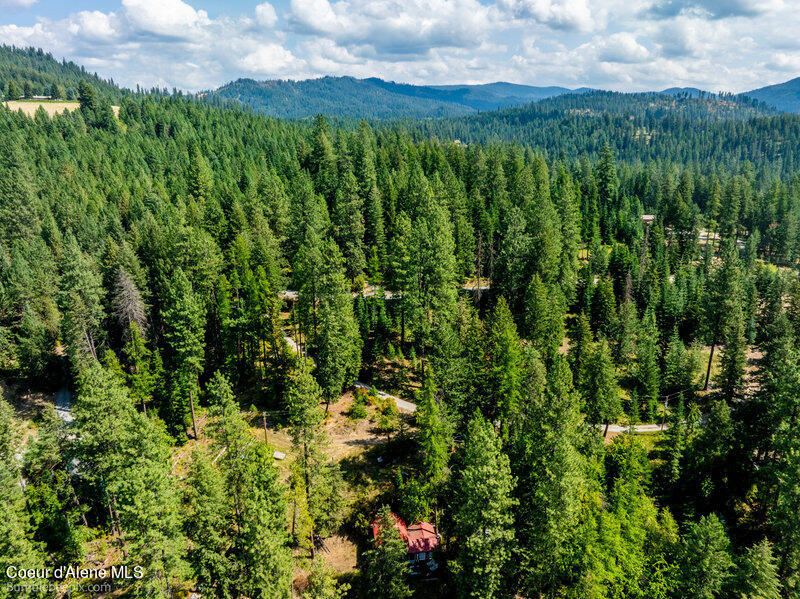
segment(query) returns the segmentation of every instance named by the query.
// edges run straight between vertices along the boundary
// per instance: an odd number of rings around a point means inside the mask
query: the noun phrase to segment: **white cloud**
[[[278,18],[274,7],[269,2],[265,2],[255,7],[255,14],[257,23],[263,27],[271,28],[276,25]]]
[[[238,66],[244,71],[248,73],[266,75],[273,75],[284,72],[290,67],[297,67],[302,65],[291,52],[278,44],[272,43],[260,46],[237,61]]]
[[[110,41],[115,37],[116,31],[113,22],[115,18],[113,14],[108,14],[97,11],[82,11],[70,17],[69,31],[73,35],[91,41]]]
[[[426,54],[433,48],[454,48],[477,47],[498,24],[500,13],[495,8],[485,6],[477,0],[340,0],[331,4],[328,0],[290,0],[290,21],[295,31],[327,38],[352,48],[371,48],[377,55],[385,55],[390,59]]]
[[[500,4],[516,18],[521,19],[530,19],[554,28],[580,31],[585,32],[592,31],[595,27],[598,16],[592,11],[589,0],[501,0]],[[594,7],[603,3],[594,2]]]
[[[206,11],[195,9],[181,0],[122,0],[126,18],[138,31],[166,37],[187,36],[197,32],[198,28],[210,24]]]
[[[637,40],[634,34],[623,32],[612,35],[598,44],[598,59],[605,62],[628,63],[638,63],[645,62],[650,56],[650,52],[642,45]]]

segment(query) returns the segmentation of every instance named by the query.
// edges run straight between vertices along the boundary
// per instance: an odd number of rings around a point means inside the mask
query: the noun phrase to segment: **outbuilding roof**
[[[439,545],[439,540],[433,525],[427,522],[419,522],[407,528],[408,535],[407,542],[409,553],[416,553],[433,551]]]
[[[394,528],[397,529],[401,537],[407,544],[408,553],[413,554],[432,551],[438,546],[439,540],[433,525],[427,522],[419,522],[407,527],[404,521],[392,513],[391,516],[394,521]],[[376,518],[372,524],[373,537],[377,540],[380,530],[380,520]]]

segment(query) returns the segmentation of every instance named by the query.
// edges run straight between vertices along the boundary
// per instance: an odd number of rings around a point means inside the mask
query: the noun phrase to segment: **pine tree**
[[[579,263],[578,256],[581,242],[580,231],[580,212],[576,195],[575,185],[571,177],[562,166],[559,170],[553,192],[553,197],[561,225],[561,251],[558,280],[568,305],[574,300],[578,276]]]
[[[325,259],[319,282],[319,328],[315,343],[317,351],[317,374],[326,402],[336,401],[344,387],[356,381],[361,365],[361,341],[354,317],[352,298],[342,270],[342,256],[333,242],[329,241],[324,251]]]
[[[62,335],[67,345],[71,364],[76,372],[82,368],[87,357],[94,360],[98,360],[98,347],[102,337],[101,323],[105,315],[103,306],[104,292],[100,275],[97,271],[92,260],[82,252],[74,238],[69,236],[65,248],[59,294],[59,306],[63,314],[62,327]]]
[[[0,140],[0,196],[3,200],[0,204],[0,239],[8,243],[17,240],[29,242],[40,233],[41,227],[32,175],[29,164],[21,149],[23,142],[18,136],[8,136]]]
[[[605,340],[600,340],[593,349],[589,366],[589,386],[586,390],[586,409],[589,421],[595,423],[601,423],[605,424],[604,436],[607,435],[608,426],[621,414],[621,403],[617,379],[608,344]]]
[[[317,192],[330,203],[333,199],[337,182],[337,172],[336,157],[329,137],[330,131],[327,123],[323,115],[318,115],[314,121],[313,144],[310,160],[310,169],[314,178],[315,188]]]
[[[501,297],[497,303],[489,327],[487,348],[489,365],[489,374],[488,389],[490,393],[486,407],[487,417],[493,420],[499,418],[505,428],[512,427],[520,412],[522,400],[524,377],[522,349],[514,320],[505,299]]]
[[[386,228],[383,207],[383,202],[377,187],[373,185],[367,194],[365,202],[365,232],[364,243],[367,248],[371,248],[376,263],[370,266],[371,259],[368,259],[368,268],[370,276],[373,280],[377,277],[378,271],[383,272],[386,267]]]
[[[456,299],[456,272],[455,249],[451,222],[447,215],[444,207],[432,197],[421,203],[419,216],[414,223],[412,238],[413,273],[417,283],[415,293],[422,324],[426,325],[425,333],[429,333],[435,321],[449,319],[455,309]]]
[[[17,100],[21,97],[21,93],[16,83],[12,80],[7,83],[7,87],[6,98],[8,100]]]
[[[547,364],[553,361],[563,341],[564,332],[565,301],[557,286],[550,287],[543,283],[539,275],[535,274],[532,278],[525,297],[525,331],[533,346],[544,356]]]
[[[666,434],[667,438],[667,448],[665,465],[667,480],[669,484],[673,485],[677,483],[680,477],[681,471],[681,465],[687,439],[683,395],[679,396],[677,408],[673,411],[669,428]]]
[[[140,328],[135,322],[131,322],[128,328],[127,336],[129,340],[123,349],[127,364],[127,380],[130,391],[131,397],[137,405],[141,405],[144,413],[147,414],[147,404],[153,397],[156,386],[155,373],[153,367],[152,353],[146,346],[145,341],[140,332]]]
[[[202,306],[183,270],[179,266],[171,277],[167,291],[167,302],[162,312],[165,329],[164,336],[170,351],[173,377],[173,386],[171,406],[172,426],[181,428],[187,425],[187,417],[190,416],[195,438],[198,434],[195,416],[195,399],[198,387],[197,378],[201,370],[203,360],[204,316]],[[187,397],[190,401],[188,407],[186,402]],[[187,413],[187,407],[191,410]]]
[[[190,153],[189,160],[189,165],[187,173],[187,190],[190,198],[196,202],[202,211],[205,207],[206,203],[211,197],[213,189],[213,174],[205,158],[201,152],[199,146],[195,145]]]
[[[599,280],[593,297],[592,308],[592,321],[598,334],[608,338],[613,338],[614,330],[616,322],[616,301],[614,296],[613,285],[609,278],[604,277]]]
[[[533,188],[529,190],[524,197],[522,207],[527,223],[527,231],[531,238],[531,244],[529,256],[529,268],[527,272],[539,274],[545,283],[552,284],[556,282],[560,271],[562,248],[561,229],[559,219],[550,196],[549,177],[546,164],[542,156],[537,156],[533,162],[532,183]]]
[[[650,312],[645,314],[641,323],[636,344],[636,359],[635,374],[639,387],[640,395],[646,403],[648,421],[654,420],[661,384],[661,375],[658,360],[657,333],[655,326],[654,314]]]
[[[341,584],[337,583],[335,572],[329,567],[321,556],[317,556],[312,563],[311,571],[308,577],[308,585],[302,595],[304,599],[345,599],[350,588],[350,585],[346,583]]]
[[[124,268],[119,267],[114,286],[114,292],[112,300],[114,314],[122,330],[127,330],[134,324],[141,333],[146,331],[148,319],[147,314],[147,309],[136,283]]]
[[[777,563],[773,555],[770,543],[764,540],[747,549],[744,555],[740,558],[734,586],[735,596],[744,599],[777,599],[781,597]]]
[[[342,484],[341,472],[338,465],[330,461],[325,454],[326,439],[322,426],[324,416],[321,407],[322,391],[312,375],[304,370],[298,370],[291,374],[285,399],[287,407],[289,424],[294,448],[297,453],[293,485],[297,489],[302,489],[304,506],[308,513],[309,523],[309,538],[304,541],[310,549],[313,558],[317,536],[325,536],[331,533],[339,519],[343,504],[341,492]]]
[[[736,297],[726,300],[725,313],[723,320],[723,330],[722,334],[723,352],[720,363],[720,369],[717,381],[722,397],[731,403],[741,393],[744,382],[744,374],[746,363],[746,345],[744,319],[741,304]]]
[[[453,567],[459,597],[490,598],[502,595],[507,580],[504,574],[511,555],[514,537],[512,509],[516,501],[510,496],[515,483],[511,475],[508,456],[502,452],[500,439],[494,431],[492,425],[478,415],[470,421],[464,447],[463,466],[457,478],[453,498],[452,515],[458,546],[458,553]]]
[[[206,453],[196,450],[192,455],[192,460],[184,492],[184,505],[186,512],[184,528],[187,537],[192,543],[187,555],[199,588],[205,594],[215,597],[229,597],[231,578],[234,570],[227,553],[230,546],[228,513],[229,509],[229,499],[225,491],[225,481],[220,471],[213,466]]]
[[[707,367],[704,389],[708,388],[715,345],[722,340],[722,334],[728,335],[734,346],[738,345],[739,327],[744,335],[744,324],[737,321],[744,318],[741,312],[741,278],[737,248],[733,239],[729,238],[724,240],[721,251],[722,257],[722,264],[711,277],[707,278],[703,301],[705,316],[705,334],[711,345],[711,350]],[[732,390],[738,387],[738,346],[734,352],[729,354],[731,358],[728,382]]]
[[[505,222],[505,229],[500,246],[493,282],[499,288],[499,292],[514,306],[518,306],[528,282],[529,265],[527,263],[527,256],[532,244],[532,240],[526,229],[526,221],[523,213],[518,207],[514,206],[509,209]]]
[[[289,599],[291,593],[292,563],[285,523],[286,505],[285,487],[280,483],[277,469],[273,463],[272,453],[267,451],[262,444],[257,444],[246,453],[247,462],[244,473],[235,521],[238,533],[235,543],[238,548],[237,561],[240,569],[238,592],[254,599]]]
[[[164,432],[136,410],[127,391],[113,375],[94,362],[82,372],[75,408],[76,453],[84,471],[107,505],[129,563],[144,567],[145,577],[135,582],[135,596],[169,597],[184,578],[187,569],[183,558],[186,542],[181,530],[177,497],[169,463],[169,442]]]
[[[44,557],[40,545],[33,540],[33,532],[26,508],[26,502],[19,481],[20,474],[16,462],[15,454],[20,435],[19,426],[14,417],[13,409],[0,395],[0,487],[2,491],[0,498],[0,566],[6,581],[8,567],[27,568],[40,568],[44,566]],[[7,590],[4,582],[0,597],[40,597],[44,595],[32,589],[18,592]]]
[[[334,227],[334,236],[344,257],[345,272],[351,281],[362,274],[366,266],[366,261],[363,244],[365,229],[362,207],[363,201],[359,194],[358,185],[352,170],[348,168],[345,172],[340,174],[338,187],[335,194],[332,216]]]
[[[397,296],[398,308],[400,315],[400,337],[401,347],[405,342],[407,328],[415,317],[415,309],[416,305],[414,300],[415,274],[412,252],[413,246],[411,221],[405,213],[401,212],[397,216],[391,243],[392,250],[390,254],[390,273],[387,288]]]
[[[604,240],[612,239],[615,232],[613,228],[613,217],[619,193],[619,181],[616,168],[615,157],[607,142],[601,152],[600,158],[595,168],[595,177],[597,188],[597,200],[600,213],[600,221],[601,231]]]
[[[683,596],[699,599],[714,599],[719,596],[730,575],[733,564],[729,551],[729,542],[723,526],[715,513],[701,518],[699,522],[691,524],[684,541],[682,564],[682,588]]]
[[[775,505],[769,519],[774,534],[776,551],[778,559],[780,577],[784,582],[786,594],[790,596],[800,591],[800,438],[798,438],[796,422],[780,432],[777,439],[776,448],[781,457],[775,467],[777,482]]]
[[[425,480],[434,489],[445,480],[450,451],[452,444],[452,427],[444,407],[440,403],[436,397],[437,391],[434,381],[433,371],[429,367],[423,382],[422,389],[418,392],[416,418],[420,433],[420,444]]]
[[[81,561],[84,557],[83,537],[87,521],[85,514],[87,509],[79,500],[68,468],[70,444],[65,424],[53,408],[47,408],[42,415],[38,430],[38,438],[30,443],[24,457],[23,475],[26,482],[24,490],[28,512],[35,527],[35,538],[45,544],[48,554],[56,559],[72,562]],[[8,432],[0,429],[0,434]]]
[[[588,383],[588,378],[589,372],[588,368],[593,340],[593,336],[590,325],[589,320],[584,312],[580,312],[575,319],[570,336],[569,358],[573,371],[574,382],[577,389],[583,389]]]
[[[286,488],[280,483],[278,472],[263,444],[254,443],[247,424],[242,417],[229,382],[220,372],[216,372],[208,385],[213,421],[211,433],[219,452],[218,457],[230,500],[232,525],[231,542],[233,548],[230,556],[233,572],[228,578],[231,582],[232,594],[265,599],[290,597],[291,560],[285,523],[286,505]]]
[[[579,399],[572,386],[571,373],[565,359],[559,356],[548,371],[546,392],[540,395],[529,389],[528,408],[525,421],[513,441],[511,452],[512,471],[519,481],[515,494],[519,501],[516,510],[519,566],[523,592],[531,596],[555,594],[562,585],[570,584],[574,565],[579,559],[579,528],[584,498],[589,491],[589,482],[586,476],[586,461],[579,451],[583,426],[579,411]],[[549,560],[541,561],[541,555],[547,555]]]
[[[630,300],[626,300],[620,306],[619,312],[615,322],[613,341],[613,350],[615,361],[624,368],[629,366],[636,347],[635,340],[635,334],[638,323],[637,312],[634,303]]]
[[[395,526],[395,517],[387,506],[383,505],[376,518],[378,533],[374,547],[364,552],[363,581],[362,594],[366,597],[379,597],[387,599],[403,599],[413,595],[406,581],[406,574],[408,570],[408,563],[406,555],[406,546]]]

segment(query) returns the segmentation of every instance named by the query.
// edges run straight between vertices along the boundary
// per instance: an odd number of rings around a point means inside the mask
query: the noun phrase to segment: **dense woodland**
[[[227,102],[234,101],[244,106],[252,107],[255,111],[270,117],[293,118],[302,118],[312,114],[322,113],[341,118],[367,118],[384,119],[395,118],[400,115],[415,118],[454,116],[472,112],[471,107],[458,103],[450,103],[446,99],[417,97],[394,93],[370,82],[349,77],[324,77],[317,79],[300,81],[278,80],[258,82],[252,79],[239,79],[212,91],[200,94],[204,101],[216,106],[224,106]]]
[[[5,45],[0,45],[0,94],[5,99],[15,100],[24,97],[28,98],[34,95],[47,96],[68,100],[77,99],[79,82],[87,82],[110,99],[118,99],[124,92],[111,81],[105,81],[96,75],[91,75],[82,67],[67,61],[58,62],[49,54],[40,49],[32,48],[21,49]]]
[[[743,159],[756,150],[747,136],[797,126],[792,116],[720,123],[674,119],[672,153],[638,155],[614,118],[603,120],[604,144],[595,150],[564,123],[556,126],[566,147],[551,153],[549,144],[458,143],[397,126],[333,127],[321,116],[312,123],[281,121],[185,99],[125,94],[116,120],[105,96],[82,79],[76,90],[82,109],[50,118],[0,110],[0,367],[8,401],[0,401],[0,570],[83,563],[101,545],[114,563],[145,566],[145,577],[124,582],[127,597],[177,597],[194,590],[204,597],[290,598],[298,572],[308,581],[305,598],[372,597],[779,598],[800,595],[800,279],[800,186],[789,152],[761,155],[757,166]],[[385,435],[381,469],[332,459],[324,428],[331,410],[356,381],[392,389],[418,405],[410,418],[388,404],[374,423]],[[367,527],[376,515],[386,521],[389,508],[407,521],[434,521],[442,539],[436,580],[410,578],[403,544],[390,526],[375,545]],[[339,532],[359,543],[358,571],[341,576],[325,562],[324,541]],[[67,426],[49,402],[30,416],[25,396],[71,390],[73,421]],[[261,412],[292,438],[288,469],[265,445]],[[657,435],[607,434],[611,424],[663,423]],[[3,583],[0,596],[53,596],[49,591],[9,591]],[[696,147],[701,130],[725,142]],[[351,415],[362,419],[367,406],[354,401]],[[185,472],[174,464],[190,451]]]
[[[744,97],[730,96],[677,97],[654,94],[628,94],[598,91],[584,94],[566,95],[516,107],[452,119],[429,120],[408,124],[420,141],[433,135],[443,139],[457,139],[469,143],[517,142],[536,147],[552,156],[576,158],[585,154],[596,160],[607,143],[614,148],[617,156],[626,163],[671,162],[692,167],[700,167],[706,175],[722,169],[735,172],[753,165],[757,171],[766,170],[766,176],[789,178],[800,169],[800,117],[795,114],[779,114],[764,104]]]
[[[540,87],[499,82],[480,85],[456,85],[434,86],[404,84],[375,78],[360,79],[345,77],[324,77],[299,81],[289,80],[256,81],[252,79],[238,79],[219,88],[198,94],[205,102],[221,106],[227,101],[235,101],[267,116],[286,118],[302,118],[320,114],[341,118],[390,119],[407,118],[430,118],[461,115],[519,105],[563,94],[586,92],[587,88],[575,90],[556,86]]]

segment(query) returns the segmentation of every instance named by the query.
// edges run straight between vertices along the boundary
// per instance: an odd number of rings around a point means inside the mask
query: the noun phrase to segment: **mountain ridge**
[[[252,108],[255,112],[278,118],[306,118],[320,113],[338,117],[376,119],[409,118],[423,119],[464,116],[477,113],[504,109],[563,96],[577,96],[604,91],[586,87],[538,86],[501,81],[482,84],[419,85],[385,80],[375,77],[361,79],[350,76],[326,76],[320,78],[300,80],[276,79],[260,81],[250,78],[240,78],[214,89],[195,95],[203,101],[221,105],[231,101]],[[132,92],[120,86],[112,79],[103,79],[73,62],[56,60],[52,55],[34,47],[22,48],[0,45],[0,95],[7,99],[12,95],[52,95],[57,87],[68,99],[75,97],[79,81],[90,82],[101,94],[117,100]],[[645,93],[670,97],[728,101],[736,97],[743,102],[752,99],[781,112],[800,112],[800,76],[782,83],[765,86],[737,94],[716,94],[694,87],[673,87]],[[636,103],[636,94],[614,91]],[[145,92],[165,95],[170,92],[153,88]]]
[[[741,94],[761,101],[785,112],[800,112],[800,76],[784,82],[755,89]]]
[[[375,77],[361,79],[350,76],[326,76],[320,78],[300,80],[278,79],[259,81],[249,78],[240,78],[217,88],[200,94],[206,101],[221,102],[232,100],[251,107],[257,112],[273,117],[302,118],[321,113],[343,118],[433,118],[463,116],[480,112],[498,110],[567,95],[577,95],[606,91],[588,87],[538,86],[500,81],[482,84],[419,85],[385,80]],[[800,112],[800,77],[786,82],[736,94],[718,94],[694,87],[670,87],[663,90],[639,93],[668,96],[673,98],[714,99],[753,99],[781,112]],[[613,92],[633,98],[637,93]]]

